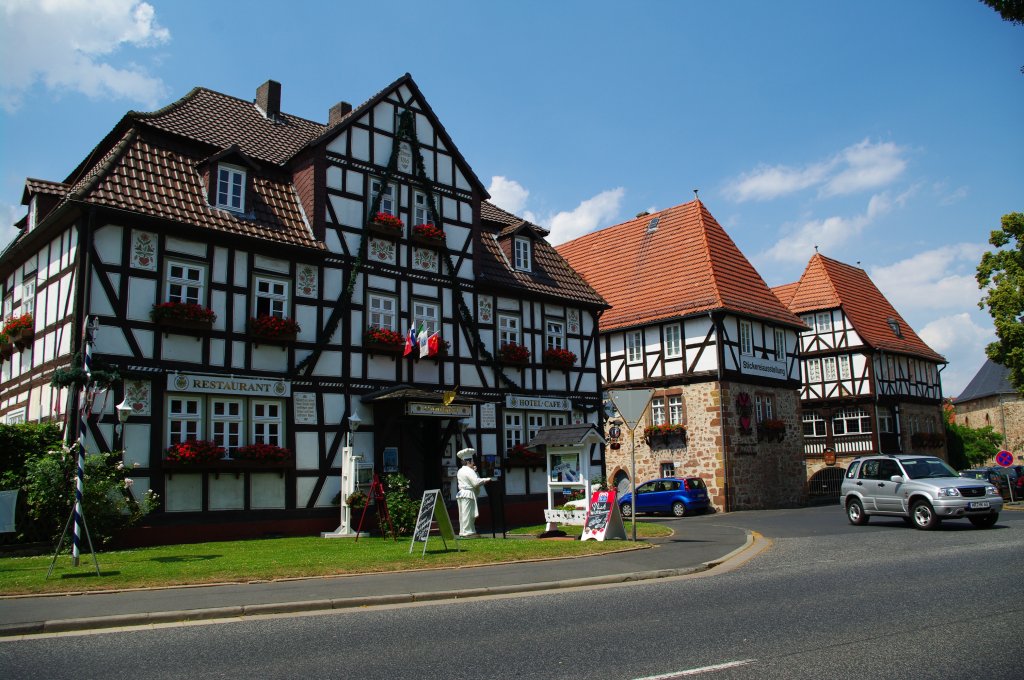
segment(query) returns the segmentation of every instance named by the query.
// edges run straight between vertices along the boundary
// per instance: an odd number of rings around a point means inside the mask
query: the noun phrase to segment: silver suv
[[[841,501],[851,524],[864,526],[872,515],[901,517],[906,523],[919,529],[928,530],[936,528],[943,519],[968,518],[976,528],[990,528],[996,523],[1003,501],[998,489],[993,485],[984,481],[962,478],[948,465],[938,457],[919,455],[882,455],[858,457],[849,466],[841,488]]]

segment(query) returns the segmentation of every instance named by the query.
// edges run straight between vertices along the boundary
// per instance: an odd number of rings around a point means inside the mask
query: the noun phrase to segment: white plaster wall
[[[251,500],[250,504],[252,509],[285,509],[285,479],[277,472],[272,473],[253,473],[250,477],[250,488]]]
[[[93,231],[93,242],[96,247],[98,259],[104,264],[117,265],[121,263],[122,259],[122,231],[121,227],[114,225],[105,225]]]
[[[175,473],[167,476],[165,483],[165,496],[162,500],[165,512],[181,512],[200,511],[202,499],[202,474],[189,474]]]
[[[221,510],[239,510],[244,508],[244,474],[222,473],[220,475],[208,475],[209,493],[209,507],[210,511]]]
[[[342,181],[342,168],[332,165],[327,167],[326,176],[326,184],[328,188],[338,190],[343,190]]]
[[[105,291],[100,282],[100,278],[96,272],[91,274],[92,286],[90,293],[89,309],[91,313],[110,316],[114,316],[114,309]]]
[[[342,156],[347,155],[348,139],[346,134],[342,133],[336,137],[328,144],[327,149],[328,151]]]
[[[295,433],[296,447],[296,469],[305,470],[315,470],[319,468],[319,435],[315,432],[300,431]]]
[[[374,164],[383,167],[387,167],[391,155],[393,143],[393,138],[375,132],[374,137],[373,160]]]
[[[165,245],[166,251],[171,252],[188,254],[198,257],[205,257],[207,253],[207,247],[205,243],[190,241],[170,236],[166,238]]]
[[[149,321],[152,308],[156,301],[158,283],[154,280],[131,277],[128,288],[127,315],[129,319],[134,320]]]
[[[133,423],[130,418],[125,427],[122,444],[124,452],[123,459],[126,467],[132,467],[137,464],[141,467],[149,467],[155,461],[151,459],[150,443],[151,423]],[[159,458],[159,454],[153,458]]]
[[[361,227],[364,219],[364,202],[344,197],[334,195],[330,195],[329,197],[336,216],[339,223],[345,226],[354,227]]]
[[[168,361],[178,361],[196,363],[202,362],[202,351],[203,343],[195,337],[170,333],[165,335],[162,345],[161,359]]]
[[[267,344],[261,344],[259,345],[252,345],[252,353],[251,355],[252,367],[257,370],[271,371],[284,373],[288,367],[288,352],[286,347],[282,346]]]
[[[254,255],[254,265],[256,268],[288,275],[290,271],[290,266],[289,261],[283,259],[267,257],[263,255]]]
[[[210,276],[212,282],[223,283],[227,281],[227,269],[228,249],[221,247],[215,247],[214,254],[213,263]]]

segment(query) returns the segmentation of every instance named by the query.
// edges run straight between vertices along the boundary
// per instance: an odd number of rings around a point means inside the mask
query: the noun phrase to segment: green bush
[[[61,438],[60,429],[53,423],[0,425],[0,489],[9,490],[24,488],[28,480],[26,473],[27,462],[45,455],[47,451],[60,444]]]
[[[383,483],[385,490],[385,498],[393,525],[398,534],[404,536],[411,536],[414,530],[420,504],[409,496],[410,482],[405,476],[397,473],[393,473],[385,476]]]

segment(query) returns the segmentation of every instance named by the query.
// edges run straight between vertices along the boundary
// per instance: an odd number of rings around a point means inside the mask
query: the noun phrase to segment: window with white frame
[[[802,415],[803,433],[804,437],[826,437],[826,424],[824,419],[815,411],[804,411]]]
[[[894,427],[894,422],[891,410],[887,407],[879,406],[876,410],[876,416],[878,425],[878,429],[880,433],[890,434],[895,432]]]
[[[830,332],[832,329],[832,316],[831,312],[820,312],[816,314],[815,323],[816,332],[820,333],[825,332]]]
[[[675,473],[674,462],[661,462],[659,469],[661,477],[674,477]]]
[[[5,416],[5,423],[9,425],[21,424],[26,422],[26,409],[25,407],[9,412]]]
[[[498,321],[499,347],[506,344],[521,344],[520,339],[520,317],[498,314]]]
[[[829,381],[835,381],[837,378],[836,357],[823,357],[822,360],[823,372],[824,380]]]
[[[531,243],[530,239],[522,237],[516,237],[514,240],[514,266],[517,271],[532,271]]]
[[[807,361],[807,378],[809,383],[817,383],[821,382],[821,364],[819,359],[811,359]]]
[[[682,424],[684,419],[683,412],[683,397],[679,395],[668,396],[668,408],[669,422],[672,424]]]
[[[752,325],[749,321],[739,320],[740,352],[744,355],[753,355],[753,334]]]
[[[672,324],[665,327],[664,332],[664,349],[666,358],[677,358],[682,356],[682,347],[681,328],[679,324]]]
[[[755,398],[755,422],[762,422],[764,419],[764,412],[762,395],[756,393]]]
[[[36,277],[36,273],[27,274],[22,286],[21,315],[34,313]]]
[[[851,379],[852,375],[850,357],[846,355],[838,357],[839,376],[841,379],[846,380]]]
[[[255,316],[271,316],[279,318],[286,318],[289,307],[289,283],[281,280],[256,275],[254,283],[254,310]]]
[[[776,361],[786,361],[786,345],[785,330],[776,328],[774,331],[774,357]]]
[[[810,332],[814,332],[815,328],[815,318],[814,314],[805,314],[800,317],[804,324],[809,327]]]
[[[244,422],[242,399],[222,399],[211,399],[211,432],[212,440],[219,446],[223,447],[229,454],[231,450],[242,446]]]
[[[417,329],[422,327],[428,335],[432,334],[440,329],[439,314],[439,306],[435,303],[414,301],[412,306],[413,308],[413,327]]]
[[[871,429],[870,415],[865,410],[858,408],[847,408],[841,410],[834,414],[832,419],[833,431],[835,435],[853,434],[870,433]]]
[[[505,425],[504,429],[505,445],[506,450],[510,450],[517,445],[522,444],[523,428],[522,413],[505,412]]]
[[[251,404],[251,441],[255,444],[264,444],[281,446],[283,439],[283,412],[282,403],[278,401],[260,400],[253,400]]]
[[[567,416],[564,414],[551,414],[548,418],[549,426],[563,426],[568,424]]]
[[[564,323],[560,321],[555,321],[549,320],[545,322],[545,340],[547,349],[563,349],[565,345],[564,328]]]
[[[429,197],[423,192],[417,191],[412,195],[414,196],[413,207],[413,225],[424,224],[432,224],[433,220],[429,204]]]
[[[200,398],[192,397],[171,396],[168,401],[168,446],[192,439],[202,439],[203,429],[202,430],[203,421],[202,402]]]
[[[368,314],[369,326],[379,328],[393,330],[397,330],[397,300],[391,296],[373,293],[368,294]]]
[[[244,211],[244,191],[246,180],[246,173],[244,169],[235,166],[220,164],[218,167],[216,201],[216,207],[239,212]]]
[[[206,272],[204,267],[198,265],[182,262],[170,261],[167,268],[166,297],[168,302],[195,304],[205,304],[205,284]]]
[[[544,415],[532,413],[527,415],[527,433],[526,442],[528,443],[533,440],[540,428],[544,426]]]
[[[635,331],[630,331],[626,333],[626,340],[627,362],[632,364],[639,363],[642,359],[642,331],[637,330]]]
[[[377,211],[392,215],[396,215],[395,186],[391,184],[385,186],[381,180],[375,178],[371,180],[371,207],[373,201],[375,201],[380,194],[380,203]]]
[[[665,401],[664,397],[657,397],[652,399],[651,404],[651,424],[654,426],[662,425],[666,423],[666,416]]]

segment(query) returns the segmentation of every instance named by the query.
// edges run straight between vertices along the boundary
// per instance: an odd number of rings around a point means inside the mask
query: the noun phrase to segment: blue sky
[[[26,176],[61,181],[127,111],[158,109],[200,85],[246,99],[269,77],[283,83],[282,109],[321,122],[338,100],[359,104],[405,72],[411,72],[451,136],[499,205],[550,228],[554,244],[628,219],[641,210],[659,210],[700,197],[771,286],[796,280],[814,251],[864,268],[927,343],[951,360],[943,375],[945,394],[956,395],[984,361],[983,346],[994,338],[989,316],[978,308],[974,268],[1002,214],[1024,210],[1024,30],[975,0],[828,2],[622,2],[584,1],[292,2],[160,0],[0,0],[0,241],[11,239]]]

